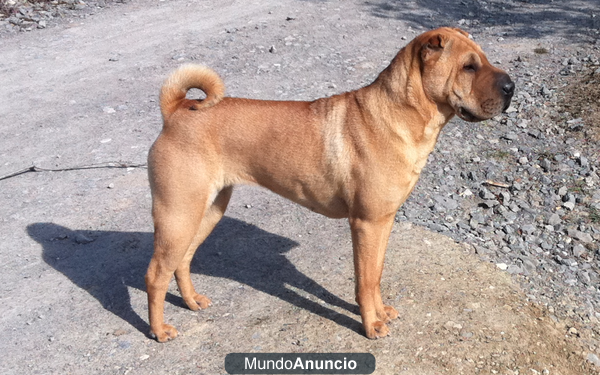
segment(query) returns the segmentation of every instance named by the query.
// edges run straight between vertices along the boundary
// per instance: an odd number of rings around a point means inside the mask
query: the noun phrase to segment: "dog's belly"
[[[343,196],[342,191],[335,189],[335,185],[329,183],[324,179],[319,178],[316,176],[306,176],[306,178],[298,179],[291,179],[284,181],[272,178],[263,180],[257,179],[257,183],[279,195],[305,207],[312,211],[331,218],[344,218],[348,217],[349,210],[346,201]]]

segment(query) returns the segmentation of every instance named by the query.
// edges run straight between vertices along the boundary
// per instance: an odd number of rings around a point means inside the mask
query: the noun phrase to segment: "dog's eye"
[[[477,71],[477,67],[473,64],[468,64],[464,66],[464,70],[468,72],[475,72]]]

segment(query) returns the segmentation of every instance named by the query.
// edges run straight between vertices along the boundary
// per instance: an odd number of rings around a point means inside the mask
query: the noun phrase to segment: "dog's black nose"
[[[510,81],[506,83],[505,83],[503,87],[502,88],[503,91],[506,96],[512,96],[514,93],[515,86],[514,82]]]

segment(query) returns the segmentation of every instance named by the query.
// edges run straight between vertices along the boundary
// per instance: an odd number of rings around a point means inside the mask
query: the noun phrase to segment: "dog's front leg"
[[[394,220],[394,215],[388,215],[375,219],[366,219],[355,217],[350,217],[350,224],[352,233],[356,286],[356,302],[358,303],[363,324],[367,337],[373,339],[386,336],[389,332],[386,323],[398,317],[398,313],[393,307],[384,305],[381,297],[380,284],[383,268],[385,253],[389,237]]]

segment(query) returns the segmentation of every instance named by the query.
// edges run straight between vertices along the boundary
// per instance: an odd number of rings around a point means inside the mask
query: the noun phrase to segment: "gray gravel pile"
[[[63,0],[43,1],[3,0],[2,8],[0,8],[0,33],[7,32],[11,33],[18,32],[31,31],[37,29],[43,29],[59,22],[70,21],[74,19],[83,19],[92,15],[106,6],[110,3],[122,3],[127,0]]]

